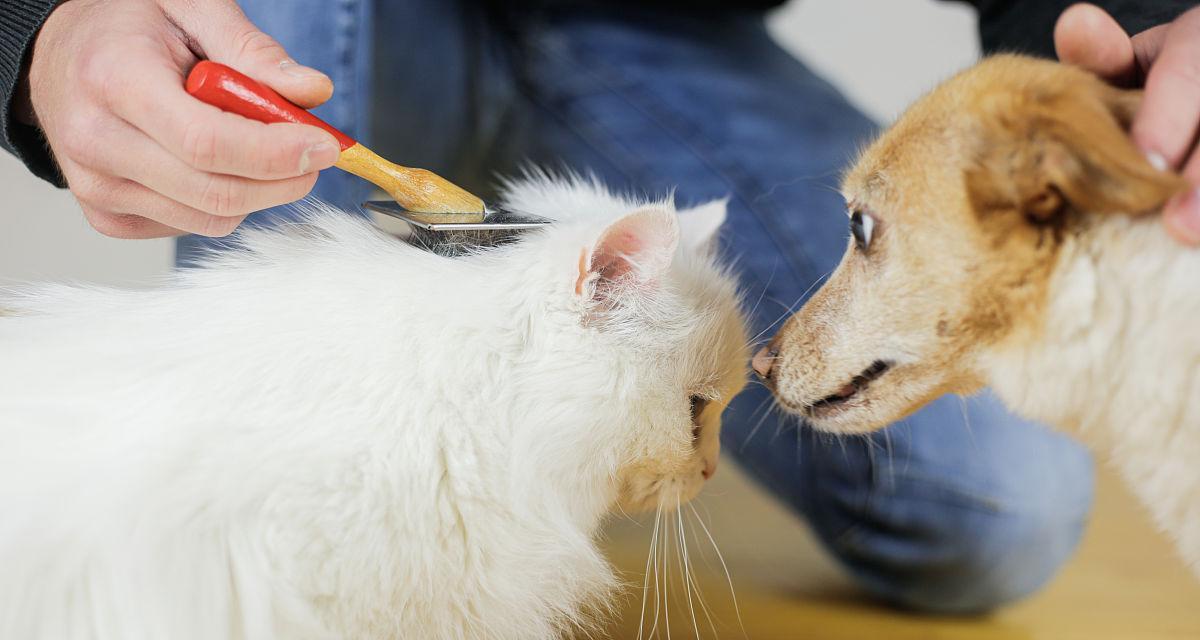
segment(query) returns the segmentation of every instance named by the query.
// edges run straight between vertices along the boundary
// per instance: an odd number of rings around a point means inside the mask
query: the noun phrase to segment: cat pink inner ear
[[[584,267],[581,261],[581,280],[594,275],[603,281],[614,281],[627,278],[637,283],[651,283],[658,279],[669,267],[679,241],[679,229],[674,212],[654,209],[647,209],[625,215],[605,229],[592,249],[586,275],[582,271]],[[577,285],[577,291],[582,292],[582,287]]]

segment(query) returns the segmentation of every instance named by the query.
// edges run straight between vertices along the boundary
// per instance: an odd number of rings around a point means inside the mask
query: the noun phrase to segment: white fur
[[[0,320],[0,637],[13,639],[272,638],[549,638],[582,623],[616,583],[592,539],[605,513],[626,492],[694,496],[704,458],[714,456],[719,415],[705,415],[705,439],[693,446],[687,394],[703,392],[723,404],[741,386],[745,338],[730,278],[700,246],[717,229],[706,209],[700,234],[689,233],[688,213],[680,213],[684,241],[659,274],[604,289],[594,273],[577,294],[581,251],[590,255],[606,227],[636,208],[650,207],[676,223],[670,202],[644,204],[612,196],[591,182],[536,179],[510,185],[506,206],[560,220],[511,246],[451,260],[417,250],[343,214],[319,210],[303,225],[244,234],[244,246],[147,293],[60,286],[32,287],[0,303],[14,315]]]
[[[1036,335],[1015,335],[984,358],[994,390],[1011,406],[1029,417],[1074,430],[1110,453],[1113,461],[1162,527],[1175,538],[1187,563],[1200,576],[1200,252],[1178,246],[1162,229],[1157,215],[1138,218],[1116,215],[1096,215],[1096,225],[1079,236],[1067,238],[1050,284],[1049,305],[1042,331]]]

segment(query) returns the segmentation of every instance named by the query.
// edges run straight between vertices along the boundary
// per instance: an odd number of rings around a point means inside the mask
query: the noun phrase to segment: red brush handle
[[[226,111],[266,123],[288,122],[317,126],[334,135],[343,151],[356,144],[355,140],[283,97],[273,90],[237,71],[220,63],[205,60],[197,63],[188,76],[186,83],[187,92],[198,99]]]

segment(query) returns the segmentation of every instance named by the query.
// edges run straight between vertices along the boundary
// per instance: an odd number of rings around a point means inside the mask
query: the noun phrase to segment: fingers
[[[129,125],[109,117],[100,119],[89,137],[71,143],[69,159],[63,162],[64,174],[93,226],[106,235],[129,238],[157,237],[187,232],[210,236],[227,235],[250,212],[298,200],[310,191],[317,178],[316,172],[276,181],[260,181],[234,176],[202,172],[188,166]]]
[[[1145,45],[1154,64],[1147,78],[1144,101],[1134,123],[1132,133],[1135,141],[1152,161],[1165,167],[1179,168],[1184,178],[1192,185],[1192,189],[1168,202],[1163,212],[1164,223],[1171,234],[1184,243],[1200,246],[1200,154],[1196,153],[1195,143],[1200,123],[1200,11],[1193,10],[1184,14],[1166,28],[1148,36]]]
[[[109,196],[112,204],[108,211],[120,215],[134,215],[148,218],[169,228],[210,237],[223,237],[233,233],[246,216],[220,216],[212,215],[172,200],[144,186],[128,181],[121,181],[114,185]]]
[[[169,199],[143,186],[127,180],[93,175],[71,185],[90,224],[99,232],[110,237],[133,239],[174,236],[183,233],[192,233],[212,237],[222,237],[231,234],[246,216],[214,216]]]
[[[1094,5],[1081,3],[1070,6],[1060,17],[1055,25],[1054,37],[1056,52],[1061,61],[1088,69],[1113,83],[1124,84],[1134,81],[1137,61],[1130,38],[1119,24],[1106,11]]]
[[[137,74],[125,74],[109,81],[111,86],[105,88],[114,113],[146,134],[189,166],[201,171],[227,174],[265,180],[293,177],[330,167],[337,161],[341,149],[334,137],[325,131],[315,127],[286,123],[268,125],[225,112],[197,100],[185,92],[177,71],[164,64],[150,63]]]
[[[1188,192],[1177,196],[1168,202],[1163,212],[1164,223],[1173,237],[1182,242],[1192,245],[1200,245],[1200,154],[1194,154],[1183,170],[1183,176],[1193,186]]]
[[[1084,67],[1116,83],[1136,85],[1145,77],[1144,100],[1133,122],[1131,135],[1151,163],[1161,170],[1178,169],[1193,187],[1168,202],[1163,211],[1164,222],[1171,234],[1182,242],[1200,246],[1200,153],[1196,153],[1196,139],[1200,124],[1200,8],[1189,11],[1168,25],[1161,25],[1145,31],[1130,39],[1116,21],[1100,8],[1087,4],[1076,4],[1063,13],[1056,25],[1055,38],[1056,49],[1061,60]]]
[[[98,232],[108,237],[120,239],[147,239],[169,237],[181,235],[180,231],[141,216],[112,213],[98,210],[81,202],[80,206],[88,223]]]
[[[1158,164],[1173,168],[1183,168],[1192,151],[1200,121],[1200,11],[1192,10],[1171,24],[1162,43],[1162,47],[1147,77],[1144,100],[1132,128],[1133,140]]]
[[[1134,36],[1131,40],[1136,58],[1139,77],[1139,82],[1144,82],[1146,75],[1160,52],[1165,41],[1170,24],[1163,24],[1148,29]]]
[[[49,144],[89,221],[104,234],[126,238],[157,237],[182,231],[220,236],[231,232],[246,213],[299,199],[312,188],[316,171],[333,165],[340,152],[335,138],[319,128],[291,124],[268,125],[226,113],[186,94],[183,77],[199,48],[262,79],[292,100],[311,105],[328,97],[331,87],[326,76],[285,65],[286,53],[273,41],[258,33],[231,0],[147,0],[106,3],[101,0],[73,0],[55,9],[40,30],[29,65],[30,99]]]
[[[248,213],[299,200],[310,192],[317,178],[316,172],[278,180],[257,180],[236,176],[200,171],[187,165],[126,123],[115,121],[100,129],[95,140],[84,149],[76,149],[75,160],[87,168],[129,179],[182,204],[209,215],[222,216],[242,216]]]
[[[1194,189],[1189,192],[1172,200],[1164,210],[1164,222],[1168,230],[1175,239],[1185,244],[1192,245],[1200,245],[1200,194]]]
[[[250,22],[236,4],[227,0],[207,0],[194,3],[200,5],[172,12],[172,18],[179,22],[185,31],[193,36],[207,58],[228,65],[269,86],[293,102],[310,109],[328,100],[333,90],[332,81],[320,71],[298,64],[292,60],[281,45]]]

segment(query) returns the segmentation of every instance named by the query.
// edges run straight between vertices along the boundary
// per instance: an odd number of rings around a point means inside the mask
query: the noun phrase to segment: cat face
[[[553,441],[554,457],[571,448],[587,451],[587,463],[569,470],[564,481],[577,487],[572,499],[583,502],[587,493],[589,506],[636,511],[672,508],[694,497],[717,468],[722,411],[747,381],[749,355],[747,331],[733,275],[717,261],[715,237],[726,216],[724,200],[681,211],[669,200],[649,203],[616,196],[593,179],[557,179],[536,173],[506,185],[504,207],[555,219],[557,223],[519,243],[539,267],[524,280],[547,278],[546,312],[536,314],[554,327],[543,325],[534,334],[554,343],[551,356],[538,358],[536,375],[521,386],[555,417],[556,431],[542,436]],[[550,379],[555,387],[550,401],[540,392]]]
[[[717,469],[722,411],[746,383],[747,335],[733,280],[714,260],[714,237],[725,216],[725,202],[716,202],[678,213],[666,205],[644,207],[622,216],[605,228],[591,247],[581,252],[574,293],[585,303],[584,321],[611,343],[615,370],[632,379],[620,395],[629,405],[626,446],[618,474],[618,506],[627,512],[675,507],[693,498]]]

